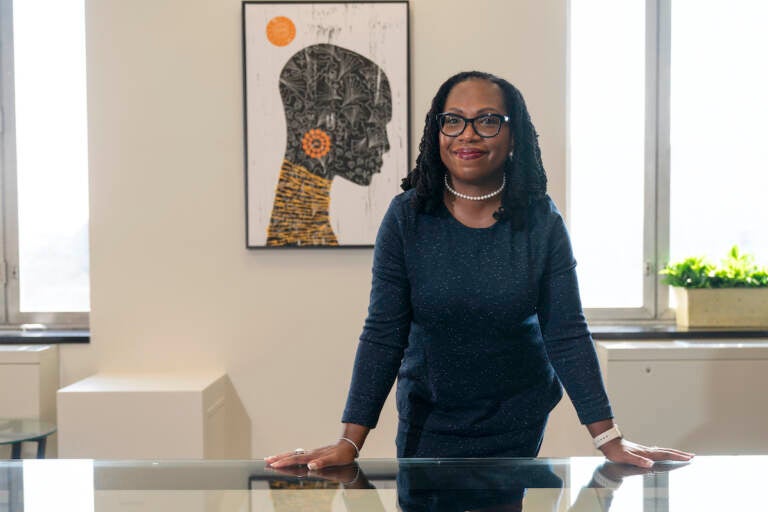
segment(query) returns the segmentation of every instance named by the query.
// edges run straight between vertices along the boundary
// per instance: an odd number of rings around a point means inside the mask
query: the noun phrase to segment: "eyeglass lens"
[[[476,133],[483,137],[491,137],[495,136],[499,133],[502,123],[502,119],[498,116],[491,114],[482,115],[473,119],[467,119],[455,114],[445,114],[440,117],[440,128],[443,133],[448,136],[459,136],[466,128],[467,123],[471,123]]]

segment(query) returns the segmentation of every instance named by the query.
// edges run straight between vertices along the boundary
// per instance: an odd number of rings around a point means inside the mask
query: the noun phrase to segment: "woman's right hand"
[[[291,452],[287,452],[264,458],[269,466],[277,468],[299,465],[307,465],[308,469],[314,471],[327,467],[344,465],[353,463],[356,456],[356,450],[350,443],[340,439],[335,445],[330,445],[311,450],[304,450],[298,449]]]

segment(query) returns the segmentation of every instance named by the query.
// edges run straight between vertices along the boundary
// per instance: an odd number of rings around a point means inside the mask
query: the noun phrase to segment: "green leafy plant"
[[[756,265],[753,255],[742,253],[735,244],[720,265],[713,265],[703,257],[690,257],[678,262],[668,264],[660,273],[664,275],[663,282],[671,286],[689,288],[723,288],[746,287],[768,287],[768,268]]]

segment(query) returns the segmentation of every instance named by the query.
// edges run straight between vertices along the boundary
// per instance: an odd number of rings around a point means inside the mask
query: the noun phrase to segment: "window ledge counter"
[[[593,322],[589,324],[593,338],[597,341],[661,340],[686,340],[743,339],[768,338],[768,328],[733,328],[692,328],[680,327],[674,324],[602,324]]]
[[[743,338],[768,338],[768,328],[711,328],[703,329],[679,327],[673,324],[603,324],[595,322],[590,322],[590,329],[595,340],[647,340],[692,339]],[[90,333],[88,329],[61,329],[39,330],[25,330],[7,327],[0,327],[0,344],[50,344],[73,343],[90,343]]]
[[[86,343],[90,343],[90,331],[87,329],[25,329],[6,327],[0,327],[0,345],[28,345],[43,344]]]

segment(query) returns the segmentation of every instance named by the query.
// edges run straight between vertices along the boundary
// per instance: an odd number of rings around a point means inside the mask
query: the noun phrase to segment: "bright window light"
[[[14,0],[13,5],[16,147],[18,189],[20,312],[85,312],[89,310],[88,195],[84,11],[83,0]]]
[[[768,263],[768,201],[765,196],[768,186],[768,69],[765,64],[768,45],[768,3],[763,0],[697,0],[672,2],[671,79],[671,200],[670,259],[674,261],[693,255],[705,255],[717,263],[735,243],[744,251],[754,253],[763,264]]]
[[[581,0],[570,4],[569,141],[570,146],[568,219],[576,258],[583,306],[587,308],[638,308],[643,306],[643,270],[645,97],[645,0]]]

